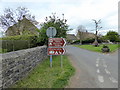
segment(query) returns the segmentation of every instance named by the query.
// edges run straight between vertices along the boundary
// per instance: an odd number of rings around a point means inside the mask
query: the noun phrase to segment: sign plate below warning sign
[[[63,55],[65,53],[65,49],[63,48],[48,48],[48,55]]]

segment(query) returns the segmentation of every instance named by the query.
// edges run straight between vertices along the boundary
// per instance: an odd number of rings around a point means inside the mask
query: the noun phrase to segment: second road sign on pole
[[[65,53],[65,49],[63,48],[48,48],[48,55],[63,55]]]
[[[49,38],[48,41],[48,46],[51,47],[51,46],[54,47],[64,47],[66,43],[65,39],[63,38]]]

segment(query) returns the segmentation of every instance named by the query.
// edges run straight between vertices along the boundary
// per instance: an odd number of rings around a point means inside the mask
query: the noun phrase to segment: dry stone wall
[[[9,53],[2,54],[2,70],[1,68],[2,72],[2,88],[5,88],[10,86],[15,83],[19,80],[26,76],[30,71],[31,70],[38,64],[43,60],[47,58],[47,47],[45,46],[40,46],[42,47],[38,47],[29,49],[21,50],[13,52],[9,52]]]

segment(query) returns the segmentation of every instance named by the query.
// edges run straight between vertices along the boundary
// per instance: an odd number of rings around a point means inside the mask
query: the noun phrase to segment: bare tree
[[[12,26],[18,22],[19,20],[23,19],[23,15],[24,16],[29,20],[32,22],[34,23],[32,24],[36,24],[35,16],[32,16],[27,8],[23,7],[19,7],[15,10],[14,10],[10,8],[5,8],[4,13],[5,14],[0,15],[0,28],[1,26],[4,30],[8,29],[11,25]]]
[[[84,37],[83,33],[87,31],[85,27],[83,25],[79,25],[77,28],[78,35],[80,42],[81,46],[82,45],[82,41]]]
[[[98,25],[101,23],[101,19],[97,21],[98,20],[92,19],[95,23],[95,32],[96,30],[95,37],[95,41],[92,43],[96,46],[98,46],[98,33],[99,29],[103,28],[102,27]]]

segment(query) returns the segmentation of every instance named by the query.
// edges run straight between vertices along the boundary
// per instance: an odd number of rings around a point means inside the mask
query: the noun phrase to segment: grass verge
[[[75,45],[73,46],[77,47],[89,50],[91,51],[102,52],[101,50],[103,46],[103,45],[98,46],[100,47],[95,47],[92,45]],[[110,48],[110,52],[113,52],[117,50],[118,48],[119,46],[120,48],[120,45],[116,44],[108,44],[106,45]]]
[[[13,84],[12,88],[64,88],[68,83],[68,81],[73,74],[74,74],[75,70],[71,65],[67,57],[68,56],[63,56],[63,66],[61,69],[60,64],[60,56],[54,56],[53,59],[53,66],[51,69],[50,67],[49,63],[50,65],[49,59],[44,60],[44,61],[40,64],[33,70],[31,72],[27,77],[22,79],[22,80],[18,82],[14,85]]]

